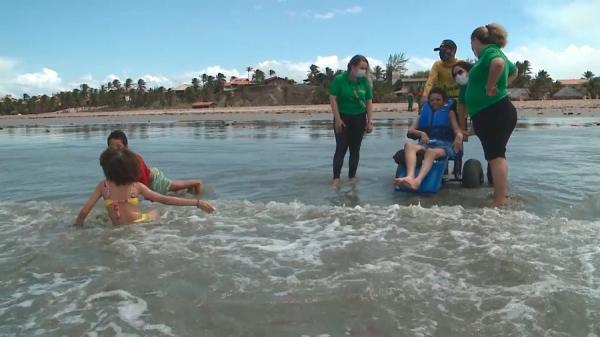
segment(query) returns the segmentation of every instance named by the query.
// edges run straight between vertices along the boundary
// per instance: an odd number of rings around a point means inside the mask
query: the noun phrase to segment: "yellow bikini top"
[[[140,203],[139,198],[136,196],[130,191],[130,196],[128,199],[122,200],[113,200],[109,197],[110,193],[110,191],[109,186],[107,181],[105,181],[104,184],[103,199],[104,197],[104,205],[107,209],[112,205],[118,213],[118,204],[127,203],[134,206],[138,206]]]

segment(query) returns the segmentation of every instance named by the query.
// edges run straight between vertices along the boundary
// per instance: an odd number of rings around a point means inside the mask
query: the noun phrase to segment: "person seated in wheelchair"
[[[418,118],[409,129],[408,134],[410,138],[418,139],[418,143],[405,143],[404,152],[407,176],[394,179],[394,184],[403,185],[413,190],[418,190],[421,184],[427,175],[436,159],[440,158],[459,159],[462,155],[462,148],[464,135],[456,117],[454,109],[455,103],[453,99],[448,99],[444,90],[440,88],[433,88],[429,94],[427,102],[423,105]],[[418,175],[415,175],[417,164],[417,153],[424,151],[423,160]]]

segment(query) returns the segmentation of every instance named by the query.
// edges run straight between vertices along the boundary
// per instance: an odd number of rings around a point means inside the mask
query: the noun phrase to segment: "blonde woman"
[[[508,189],[508,165],[506,159],[506,145],[517,123],[517,111],[509,99],[507,87],[510,82],[515,79],[517,75],[516,66],[510,62],[501,49],[507,45],[507,32],[502,26],[492,23],[475,29],[471,35],[471,47],[478,60],[469,72],[468,83],[465,94],[465,101],[468,114],[471,116],[475,133],[479,138],[483,147],[485,157],[490,166],[494,189],[493,206],[499,207],[506,204]]]

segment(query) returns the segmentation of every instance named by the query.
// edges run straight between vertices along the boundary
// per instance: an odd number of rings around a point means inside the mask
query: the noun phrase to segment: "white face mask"
[[[366,76],[366,70],[362,69],[358,69],[356,72],[356,77],[358,78],[362,78]]]
[[[469,79],[467,74],[465,73],[461,74],[456,75],[455,80],[460,86],[464,86],[468,84],[468,79]]]

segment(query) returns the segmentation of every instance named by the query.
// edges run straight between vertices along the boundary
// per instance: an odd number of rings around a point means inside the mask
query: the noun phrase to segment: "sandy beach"
[[[324,120],[332,118],[329,105],[296,105],[292,106],[264,106],[197,109],[171,109],[107,111],[55,112],[31,115],[11,116],[0,116],[0,127],[71,125],[117,123],[139,123],[169,121],[193,121],[218,120],[248,122],[253,121],[281,121]],[[518,109],[520,118],[533,118],[537,117],[552,118],[600,117],[600,100],[548,100],[544,101],[517,101],[513,102]],[[407,112],[407,103],[376,103],[374,107],[375,119],[407,119],[415,116],[416,112]]]

